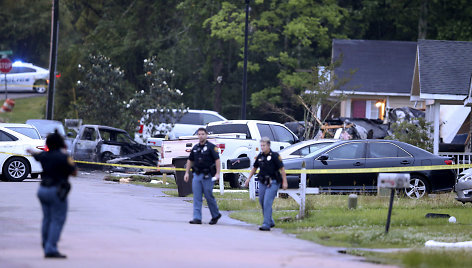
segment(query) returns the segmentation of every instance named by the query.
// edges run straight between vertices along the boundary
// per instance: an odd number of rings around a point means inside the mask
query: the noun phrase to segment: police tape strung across
[[[286,170],[286,174],[299,174],[303,173],[310,174],[340,174],[348,172],[349,173],[369,173],[392,172],[417,171],[432,170],[457,169],[461,169],[472,168],[472,164],[457,164],[453,165],[445,165],[423,166],[398,167],[378,168],[367,168],[345,169],[314,169]],[[158,170],[167,171],[186,171],[186,168],[175,168],[169,167],[128,165],[124,164],[114,164],[97,162],[93,162],[74,160],[76,163],[96,165],[121,167],[136,168]],[[249,173],[251,170],[235,169],[222,169],[221,172],[224,173]],[[24,155],[12,153],[4,152],[0,152],[0,153],[18,156],[26,157],[32,155]]]

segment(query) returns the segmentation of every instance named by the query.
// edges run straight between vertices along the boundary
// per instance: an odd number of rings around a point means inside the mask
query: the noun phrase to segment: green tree
[[[129,95],[125,87],[124,72],[118,67],[114,66],[109,58],[102,55],[96,55],[90,54],[87,62],[78,66],[79,71],[82,75],[81,80],[77,81],[77,106],[79,117],[88,123],[99,124],[118,127],[122,127],[127,125],[129,119],[123,116],[126,106],[124,101],[129,99]]]
[[[249,78],[249,91],[252,105],[258,112],[262,112],[266,109],[262,104],[268,101],[275,105],[284,107],[301,112],[298,107],[294,107],[289,96],[293,94],[298,94],[305,89],[311,78],[308,70],[313,66],[329,62],[331,38],[336,37],[346,37],[335,32],[342,26],[343,16],[347,14],[345,10],[337,5],[336,1],[329,0],[317,1],[262,1],[258,0],[252,4],[250,24],[251,34],[250,38],[248,71],[254,79]],[[211,35],[225,41],[233,40],[240,46],[239,61],[238,66],[242,67],[242,46],[244,38],[244,10],[241,6],[229,1],[224,1],[220,11],[205,22],[211,30]]]
[[[173,70],[167,70],[161,67],[156,57],[152,57],[143,61],[144,73],[146,84],[146,88],[140,91],[135,92],[134,96],[129,101],[125,102],[126,108],[126,116],[131,119],[127,121],[128,125],[125,127],[128,129],[135,127],[138,120],[145,119],[140,123],[151,127],[149,135],[153,136],[160,134],[165,134],[173,127],[175,120],[180,118],[187,110],[183,103],[177,102],[183,94],[180,90],[172,87],[172,79],[175,74]],[[168,124],[168,129],[158,129],[158,125],[162,123]]]

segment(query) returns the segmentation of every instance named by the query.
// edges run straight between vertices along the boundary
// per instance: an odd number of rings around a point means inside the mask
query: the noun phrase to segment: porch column
[[[436,99],[433,105],[432,104],[433,114],[433,153],[436,155],[438,155],[439,151],[439,137],[440,133],[439,129],[440,125],[440,104]]]

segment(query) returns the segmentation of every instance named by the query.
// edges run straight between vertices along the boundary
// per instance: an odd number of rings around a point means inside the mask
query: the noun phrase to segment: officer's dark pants
[[[218,207],[215,199],[213,195],[213,189],[214,183],[211,178],[204,178],[204,174],[199,174],[193,173],[192,187],[193,193],[193,219],[198,220],[202,220],[202,196],[204,193],[212,218],[218,217],[219,213]]]
[[[279,184],[274,181],[273,181],[270,186],[268,186],[262,183],[259,184],[259,201],[262,208],[263,216],[263,223],[261,227],[268,228],[269,228],[273,225],[275,225],[274,221],[272,217],[272,208],[273,202],[279,188],[280,184]]]
[[[42,243],[44,250],[45,254],[52,254],[58,252],[57,243],[60,237],[61,232],[66,219],[67,209],[67,200],[63,201],[60,200],[57,194],[57,186],[46,187],[41,185],[38,191],[38,197],[41,203],[43,213],[42,232]]]

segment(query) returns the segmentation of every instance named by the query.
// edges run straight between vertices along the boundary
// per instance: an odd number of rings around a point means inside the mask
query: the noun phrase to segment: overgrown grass
[[[13,123],[24,123],[28,119],[43,119],[45,114],[47,95],[40,95],[37,97],[15,99],[15,105],[11,112],[5,113],[0,113],[0,120],[4,122]],[[3,99],[2,102],[3,105]]]

